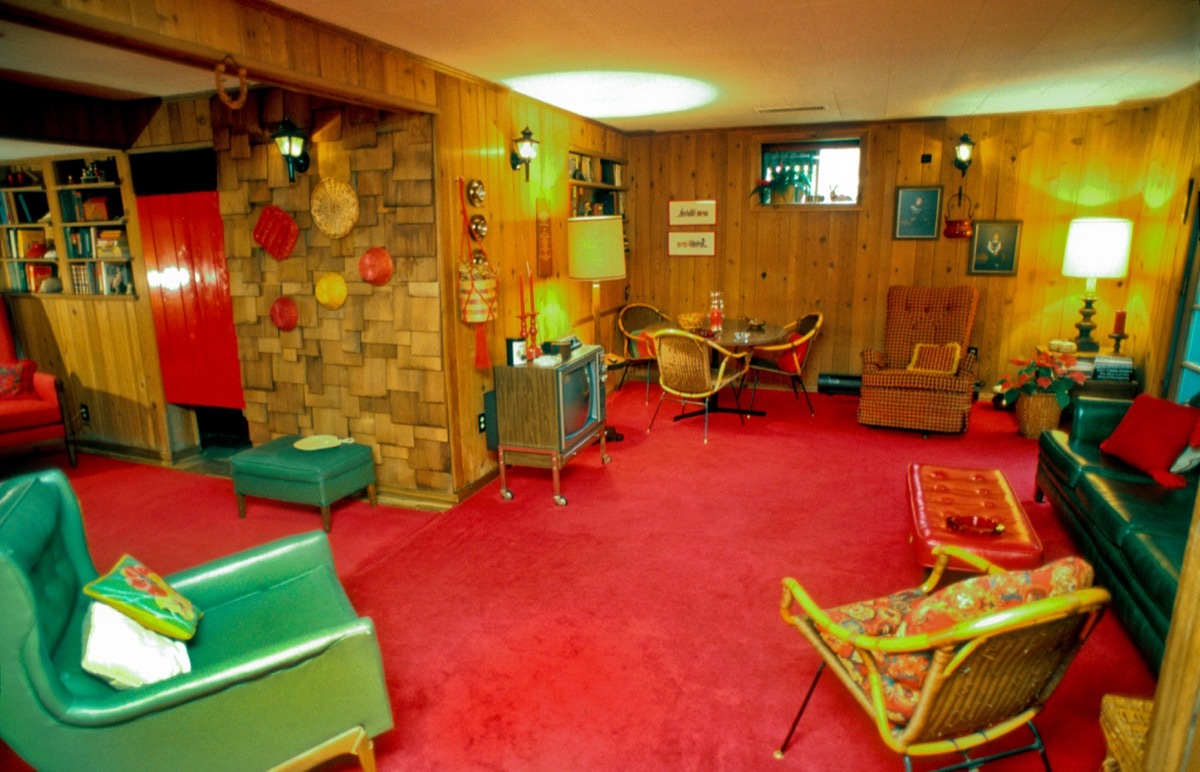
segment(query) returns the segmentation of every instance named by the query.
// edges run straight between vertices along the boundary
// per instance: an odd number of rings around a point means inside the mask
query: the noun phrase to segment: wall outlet
[[[89,422],[90,418],[89,407],[85,404],[80,404],[80,417],[83,422]]]
[[[477,415],[478,431],[480,433],[485,433],[487,428],[486,417],[486,413],[482,412]]]

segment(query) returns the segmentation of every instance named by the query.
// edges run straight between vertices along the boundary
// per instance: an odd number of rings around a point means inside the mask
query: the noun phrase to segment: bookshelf
[[[626,215],[626,194],[628,190],[626,176],[626,162],[621,159],[572,149],[568,154],[568,175],[570,191],[570,217]]]
[[[132,262],[136,253],[130,244],[128,203],[133,201],[128,179],[128,167],[124,155],[70,155],[0,165],[0,288],[10,293],[26,293],[134,297]]]

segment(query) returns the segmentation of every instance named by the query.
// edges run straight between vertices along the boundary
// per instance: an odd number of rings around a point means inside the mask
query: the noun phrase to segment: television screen
[[[562,425],[563,439],[567,440],[575,434],[589,425],[595,417],[592,409],[593,399],[592,393],[597,361],[594,357],[589,357],[580,361],[579,366],[561,371]]]

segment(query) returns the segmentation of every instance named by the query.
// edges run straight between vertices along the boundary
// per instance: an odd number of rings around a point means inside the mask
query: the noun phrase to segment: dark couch
[[[1099,444],[1112,433],[1129,407],[1130,401],[1081,396],[1074,403],[1070,435],[1060,430],[1044,432],[1040,438],[1036,481],[1038,501],[1049,499],[1083,555],[1096,569],[1096,584],[1107,588],[1113,596],[1113,607],[1156,674],[1160,667],[1197,493],[1197,473],[1186,474],[1186,488],[1168,489],[1133,467],[1099,449]]]

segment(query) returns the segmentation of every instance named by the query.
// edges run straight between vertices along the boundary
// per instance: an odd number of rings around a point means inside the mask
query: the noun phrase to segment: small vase
[[[1058,403],[1057,395],[1050,393],[1039,393],[1037,394],[1021,394],[1016,404],[1016,413],[1019,431],[1021,435],[1027,438],[1036,439],[1043,431],[1057,428],[1062,414],[1062,409]]]

